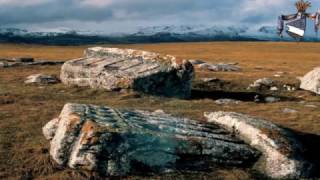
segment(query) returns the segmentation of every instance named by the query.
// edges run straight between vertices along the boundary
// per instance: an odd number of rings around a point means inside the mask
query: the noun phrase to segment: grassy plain
[[[193,95],[190,100],[181,100],[172,98],[156,97],[145,95],[127,94],[82,88],[67,87],[60,84],[44,86],[26,85],[22,82],[28,75],[39,73],[53,74],[59,76],[60,66],[48,66],[20,67],[0,69],[0,179],[85,179],[99,177],[88,173],[79,172],[57,167],[50,159],[48,153],[49,143],[44,138],[41,131],[42,126],[54,117],[58,116],[64,104],[68,102],[97,104],[120,108],[131,108],[147,110],[162,109],[166,112],[176,115],[200,120],[204,120],[202,114],[206,111],[235,111],[263,118],[298,132],[306,145],[314,147],[308,153],[311,159],[318,162],[320,141],[320,97],[308,92],[300,90],[292,92],[281,91],[277,92],[263,91],[258,93],[265,95],[271,95],[284,97],[284,101],[269,104],[252,102],[250,98],[255,92],[249,91],[245,88],[255,80],[264,77],[269,77],[275,80],[280,84],[286,84],[298,85],[297,77],[303,75],[315,67],[320,66],[320,43],[235,42],[214,42],[210,43],[174,43],[127,45],[105,45],[103,46],[134,48],[174,55],[181,58],[190,59],[200,59],[210,62],[238,62],[243,71],[238,72],[213,72],[197,70]],[[65,60],[81,57],[86,46],[67,46],[63,47],[55,46],[0,44],[0,58],[9,57],[31,56],[38,59]],[[179,172],[174,174],[128,177],[132,179],[148,178],[161,179],[190,179],[194,178],[209,179],[255,179],[255,174],[247,169],[226,167],[216,169],[211,172],[205,172],[197,174],[190,172]],[[228,82],[220,90],[213,86],[202,85],[200,79],[205,77],[216,77]],[[218,105],[214,103],[214,99],[230,97],[244,101],[238,105]],[[281,111],[285,108],[295,109],[299,113],[286,114]],[[283,77],[273,77],[279,71],[284,72]],[[308,107],[304,105],[314,105],[318,107]]]

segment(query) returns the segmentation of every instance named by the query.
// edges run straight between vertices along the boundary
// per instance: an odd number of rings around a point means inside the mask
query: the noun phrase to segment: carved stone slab
[[[169,55],[162,55],[155,53],[143,51],[127,49],[108,48],[96,47],[94,48],[90,48],[85,51],[85,57],[83,58],[68,61],[62,66],[61,73],[61,79],[64,84],[89,87],[110,90],[110,91],[122,89],[131,89],[145,93],[173,97],[186,98],[190,97],[192,80],[194,76],[194,70],[192,64],[185,60],[181,60]]]
[[[43,132],[46,138],[51,141],[51,146],[50,153],[52,157],[58,164],[77,169],[82,169],[96,171],[106,175],[124,175],[139,172],[158,172],[170,170],[190,169],[199,170],[208,168],[212,165],[250,166],[257,160],[259,153],[226,131],[213,124],[202,123],[198,121],[182,118],[177,118],[170,115],[159,112],[134,111],[114,109],[108,107],[78,104],[66,104],[63,109],[59,117],[51,121],[43,128]]]

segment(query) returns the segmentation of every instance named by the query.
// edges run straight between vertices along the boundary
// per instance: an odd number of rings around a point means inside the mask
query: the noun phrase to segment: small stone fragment
[[[264,101],[267,103],[273,103],[278,102],[282,99],[276,97],[270,96],[266,97],[265,96]]]
[[[318,108],[318,106],[312,104],[308,104],[306,105],[305,106],[305,107],[312,108]]]
[[[205,83],[217,82],[222,81],[218,78],[215,77],[211,78],[202,78],[201,81],[203,81]]]
[[[273,91],[278,91],[279,90],[278,87],[274,86],[275,87],[271,87],[270,90]]]
[[[232,99],[219,99],[214,101],[216,102],[214,103],[221,105],[236,104],[240,104],[241,101],[236,100]]]
[[[5,62],[0,61],[0,68],[3,68],[7,66],[7,63]]]
[[[282,87],[287,91],[291,91],[291,92],[296,90],[296,87],[295,87],[291,85],[286,84]]]
[[[218,72],[227,72],[236,71],[240,71],[241,69],[240,67],[232,64],[224,63],[212,64],[208,63],[204,63],[199,65],[198,64],[198,68],[205,70],[213,71]]]
[[[156,110],[152,113],[155,114],[160,115],[163,114],[161,115],[167,114],[161,109],[157,109],[159,110]]]
[[[281,72],[277,72],[274,76],[275,77],[281,77],[285,74],[287,73],[283,72],[279,71]]]
[[[59,83],[60,81],[57,77],[49,75],[39,74],[36,74],[28,76],[24,82],[26,84],[52,84]]]
[[[261,100],[260,95],[255,95],[254,98],[254,102],[258,102],[256,103],[261,102]]]
[[[259,88],[257,89],[265,87],[270,88],[274,83],[274,81],[272,79],[268,78],[261,78],[263,79],[259,79],[254,82],[254,83],[249,85],[248,89],[255,88]]]
[[[293,109],[288,108],[284,108],[282,111],[283,113],[287,113],[292,114],[298,113],[298,111]]]

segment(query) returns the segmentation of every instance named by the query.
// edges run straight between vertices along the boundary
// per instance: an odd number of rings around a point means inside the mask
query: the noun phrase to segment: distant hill
[[[0,42],[5,43],[27,43],[34,44],[57,45],[73,45],[94,44],[117,43],[149,43],[172,42],[189,42],[212,41],[280,41],[281,39],[277,36],[275,27],[265,26],[255,30],[247,27],[238,27],[232,26],[226,27],[210,26],[210,27],[201,25],[197,26],[192,26],[183,25],[179,26],[157,26],[140,28],[135,32],[130,33],[106,34],[86,31],[86,32],[63,30],[59,30],[47,32],[43,31],[37,32],[14,28],[0,28]],[[318,39],[314,37],[307,37],[304,41],[318,41]],[[282,40],[290,41],[290,38],[285,38]]]

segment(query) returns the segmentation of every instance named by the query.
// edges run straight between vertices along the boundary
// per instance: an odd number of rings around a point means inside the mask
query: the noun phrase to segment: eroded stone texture
[[[85,58],[77,59],[68,61],[62,66],[61,75],[61,79],[63,83],[68,85],[87,86],[94,88],[99,88],[108,90],[131,89],[150,94],[162,95],[171,97],[188,98],[191,93],[191,83],[194,76],[194,70],[192,64],[185,60],[179,60],[172,56],[168,55],[162,55],[155,53],[129,49],[106,48],[98,47],[90,48],[85,51]]]
[[[312,71],[306,74],[304,77],[300,78],[301,82],[300,88],[306,90],[313,92],[317,94],[320,94],[320,67],[319,67],[317,68],[316,68]]]
[[[291,132],[267,121],[250,117],[242,114],[227,112],[215,112],[211,113],[204,113],[209,122],[212,122],[224,127],[246,141],[247,143],[261,151],[263,154],[263,158],[257,163],[260,170],[264,173],[272,178],[287,179],[285,178],[296,179],[309,177],[312,171],[313,165],[303,159],[303,146],[295,138]]]
[[[235,138],[229,133],[215,125],[182,118],[176,118],[159,111],[153,113],[142,111],[133,111],[113,109],[106,107],[102,107],[90,105],[74,104],[66,104],[63,109],[58,119],[51,120],[43,129],[46,138],[50,140],[51,147],[50,152],[53,159],[60,165],[66,165],[72,168],[96,171],[106,175],[122,175],[129,174],[141,171],[145,173],[152,172],[159,172],[169,170],[192,169],[196,170],[205,169],[214,164],[249,166],[258,159],[259,153],[248,146],[241,141]]]

